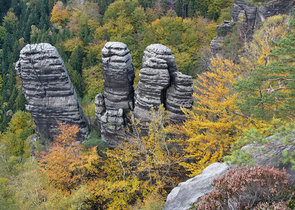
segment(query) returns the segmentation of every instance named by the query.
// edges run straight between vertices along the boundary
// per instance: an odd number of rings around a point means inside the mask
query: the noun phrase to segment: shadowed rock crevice
[[[36,133],[46,138],[53,139],[56,134],[58,134],[58,126],[57,121],[68,124],[76,124],[80,127],[79,140],[82,141],[89,135],[89,125],[78,100],[77,95],[71,82],[63,62],[55,47],[45,43],[40,44],[27,45],[21,50],[19,60],[16,65],[16,71],[22,82],[22,90],[27,101],[26,109],[30,112],[36,125]]]

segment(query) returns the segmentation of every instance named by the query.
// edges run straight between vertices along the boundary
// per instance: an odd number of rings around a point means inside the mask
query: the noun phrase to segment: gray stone
[[[186,118],[181,108],[186,108],[184,109],[190,110],[192,109],[193,99],[192,95],[193,93],[193,80],[191,76],[185,75],[179,72],[175,72],[171,78],[172,78],[171,85],[167,90],[166,97],[166,109],[171,112],[170,119],[172,122],[177,123],[183,122]]]
[[[223,163],[215,163],[208,166],[201,174],[194,177],[190,179],[185,182],[181,183],[169,193],[164,210],[188,209],[195,203],[204,195],[211,192],[213,189],[211,182],[213,178],[217,178],[222,176],[231,167]],[[245,150],[249,152],[252,156],[254,160],[255,165],[269,166],[281,169],[286,169],[287,173],[291,174],[290,178],[291,182],[290,185],[295,186],[295,170],[292,169],[292,165],[289,163],[282,163],[283,152],[287,152],[290,153],[294,152],[295,148],[294,144],[287,144],[286,142],[290,143],[294,142],[295,135],[291,135],[287,136],[282,136],[278,137],[272,136],[269,137],[262,143],[255,142],[255,143],[244,146],[241,150]],[[283,138],[285,143],[281,143]]]
[[[135,118],[140,119],[142,125],[144,126],[151,120],[150,109],[153,107],[158,108],[162,103],[166,109],[171,112],[170,119],[176,122],[181,122],[186,118],[180,107],[184,107],[190,110],[193,102],[192,95],[193,91],[192,84],[193,81],[191,76],[184,75],[178,71],[176,62],[171,50],[167,47],[161,44],[152,44],[145,49],[142,61],[142,68],[140,71],[140,79],[135,91],[135,105],[134,112]]]
[[[190,209],[194,203],[204,195],[211,192],[213,189],[211,183],[214,178],[219,178],[228,171],[231,167],[223,163],[213,163],[203,170],[201,174],[194,177],[186,181],[181,183],[175,188],[170,192],[167,198],[164,210],[183,210]]]
[[[142,61],[142,68],[139,75],[139,82],[134,93],[133,88],[134,72],[131,55],[127,47],[124,43],[116,42],[108,42],[102,50],[103,77],[104,79],[104,97],[100,94],[96,96],[95,102],[96,106],[95,110],[101,132],[102,139],[108,142],[110,147],[116,147],[128,137],[126,133],[128,129],[129,123],[127,116],[131,110],[133,111],[135,118],[140,120],[143,131],[147,129],[146,123],[150,122],[151,118],[150,111],[152,107],[157,108],[163,103],[165,108],[172,113],[170,119],[175,122],[181,122],[186,118],[180,107],[184,107],[191,110],[193,101],[192,96],[193,90],[192,85],[193,81],[191,77],[183,74],[178,71],[174,56],[169,48],[160,44],[154,44],[150,45],[145,49]]]
[[[89,135],[89,125],[78,100],[77,95],[71,82],[64,64],[56,48],[47,43],[41,43],[39,44],[28,44],[20,52],[19,60],[16,65],[16,71],[22,82],[22,90],[27,101],[26,109],[30,112],[36,125],[36,133],[46,138],[53,139],[58,132],[58,121],[67,124],[76,124],[80,127],[79,140],[82,141]]]
[[[102,50],[103,82],[104,80],[104,96],[98,94],[95,99],[96,108],[95,109],[96,115],[101,132],[101,139],[109,143],[109,147],[115,147],[125,139],[124,130],[127,123],[127,116],[134,106],[134,92],[133,83],[135,75],[131,56],[129,50],[125,44],[120,42],[107,42]]]
[[[116,110],[120,108],[124,109],[124,113],[129,113],[130,109],[131,111],[130,103],[133,103],[133,99],[134,91],[133,84],[135,75],[131,56],[127,47],[124,43],[118,42],[107,42],[102,50],[102,59],[103,73],[104,89],[104,93],[105,105],[107,110]]]

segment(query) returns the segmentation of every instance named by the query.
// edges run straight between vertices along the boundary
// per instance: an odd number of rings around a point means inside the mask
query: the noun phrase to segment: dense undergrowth
[[[294,132],[295,80],[294,66],[295,18],[282,15],[271,17],[265,21],[249,40],[241,39],[243,20],[239,21],[224,42],[225,58],[218,57],[209,59],[208,46],[211,40],[216,34],[216,23],[229,17],[232,1],[219,0],[209,1],[177,1],[174,11],[163,1],[87,1],[82,5],[77,1],[63,1],[43,0],[39,2],[33,1],[12,1],[6,0],[0,8],[1,25],[0,30],[1,90],[0,183],[0,209],[162,209],[168,192],[181,181],[198,174],[211,163],[226,160],[236,164],[252,163],[251,156],[240,151],[241,147],[254,142],[264,143],[268,136],[275,136],[285,144],[295,144],[284,140],[292,138]],[[108,149],[106,143],[101,141],[95,124],[93,100],[96,94],[103,92],[101,68],[101,49],[107,41],[123,41],[131,51],[138,80],[142,54],[146,46],[153,43],[161,43],[167,45],[175,56],[180,71],[193,76],[195,80],[195,103],[192,111],[184,110],[188,120],[182,125],[170,125],[168,119],[169,113],[162,107],[151,110],[152,119],[147,136],[141,136],[138,122],[131,120],[133,133],[119,148]],[[52,141],[43,138],[42,144],[35,143],[35,155],[31,156],[28,139],[34,132],[34,125],[29,113],[23,111],[25,103],[21,90],[20,80],[15,75],[14,66],[21,48],[27,43],[38,43],[48,42],[56,46],[64,61],[72,81],[81,100],[84,111],[94,129],[87,140],[81,145],[76,143],[76,135],[79,130],[76,126],[64,125],[60,124],[60,134]],[[267,178],[268,187],[277,181],[283,182],[278,186],[285,186],[286,174],[275,169],[247,167],[231,171],[221,179],[215,182],[218,191],[208,195],[200,205],[213,205],[222,206],[225,199],[232,200],[242,194],[247,201],[250,194],[245,194],[246,190],[254,191],[252,179],[261,184],[265,182],[265,173],[273,176]],[[278,188],[262,188],[269,193],[267,199],[261,198],[252,202],[250,207],[265,208],[272,206],[292,206],[292,189],[288,189],[287,196]],[[235,191],[230,194],[223,193],[231,189],[224,189],[228,180],[233,176],[239,181],[242,174],[250,176],[248,184],[235,182],[242,191]],[[282,161],[294,163],[294,154],[284,154]],[[242,209],[250,204],[239,201]],[[240,47],[232,48],[232,43],[239,43]],[[272,178],[278,174],[279,179]]]

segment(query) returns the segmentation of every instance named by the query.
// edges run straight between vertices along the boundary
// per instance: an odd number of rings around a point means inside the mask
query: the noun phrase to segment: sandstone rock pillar
[[[135,75],[131,56],[129,50],[125,44],[120,42],[107,42],[102,51],[103,80],[104,82],[104,97],[100,94],[97,95],[95,100],[96,108],[96,115],[100,127],[102,140],[107,141],[110,147],[114,147],[124,140],[124,128],[127,123],[127,119],[126,117],[133,108],[134,104],[134,91],[133,84]]]
[[[57,121],[68,124],[76,124],[80,127],[79,140],[82,141],[89,135],[89,125],[78,100],[77,95],[71,82],[63,61],[60,56],[55,47],[47,43],[41,43],[39,44],[28,44],[21,50],[19,60],[16,65],[16,71],[22,82],[22,90],[27,102],[26,108],[31,114],[36,125],[36,133],[46,138],[53,139],[58,132],[58,125]]]
[[[193,100],[192,96],[193,90],[192,84],[193,82],[192,77],[185,75],[178,71],[177,65],[174,56],[169,48],[161,44],[152,44],[145,49],[142,61],[142,68],[140,71],[140,80],[135,91],[135,103],[134,114],[136,118],[140,119],[143,124],[150,121],[150,114],[149,114],[151,107],[157,108],[160,104],[164,105],[165,109],[171,112],[170,120],[177,123],[182,122],[185,118],[185,116],[181,109],[183,107],[189,110],[192,108]]]

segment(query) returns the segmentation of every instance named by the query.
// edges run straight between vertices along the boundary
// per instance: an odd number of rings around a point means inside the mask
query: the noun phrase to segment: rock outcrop
[[[169,48],[160,44],[152,44],[145,49],[142,61],[142,68],[140,71],[139,82],[135,91],[135,103],[134,114],[137,119],[141,119],[142,124],[150,121],[150,114],[149,114],[151,107],[157,107],[162,103],[166,109],[171,112],[170,120],[177,123],[184,121],[185,116],[180,107],[184,107],[189,110],[192,108],[193,100],[192,96],[193,90],[192,84],[193,82],[192,77],[183,74],[178,71],[177,65],[174,56]]]
[[[108,142],[110,147],[113,147],[124,140],[124,131],[123,129],[127,123],[126,117],[133,108],[134,104],[134,91],[133,84],[135,75],[131,56],[129,50],[125,44],[120,42],[107,42],[102,51],[103,78],[104,84],[104,97],[100,94],[96,96],[95,100],[96,108],[96,115],[100,127],[102,139]]]
[[[201,174],[194,177],[186,181],[181,183],[170,192],[167,198],[164,210],[180,210],[178,209],[186,210],[191,208],[193,204],[197,202],[202,196],[212,191],[214,187],[210,184],[214,178],[219,178],[228,171],[231,167],[223,163],[213,163],[203,170]]]
[[[235,0],[232,7],[231,20],[226,21],[222,24],[217,27],[217,36],[211,41],[210,48],[213,56],[219,55],[223,57],[222,50],[224,39],[227,34],[232,31],[233,25],[238,22],[240,23],[239,28],[240,32],[241,32],[240,36],[243,36],[243,39],[250,39],[253,34],[255,29],[259,27],[261,22],[265,21],[269,17],[280,14],[291,14],[292,9],[295,5],[295,0],[268,0],[264,1],[262,5],[256,5],[246,0]]]
[[[57,121],[68,124],[76,124],[80,127],[79,140],[82,141],[88,136],[89,132],[88,122],[84,114],[73,86],[71,82],[66,69],[64,63],[56,49],[56,48],[46,43],[39,44],[28,44],[21,50],[19,60],[16,65],[16,71],[22,82],[22,90],[27,101],[26,109],[30,112],[36,125],[36,133],[40,136],[51,139],[58,133],[58,126]]]

